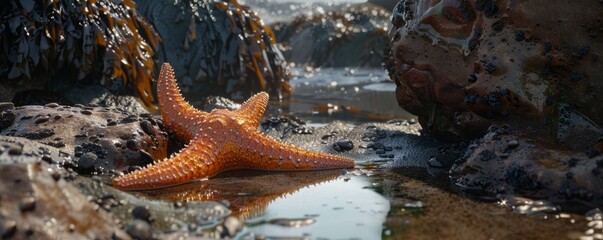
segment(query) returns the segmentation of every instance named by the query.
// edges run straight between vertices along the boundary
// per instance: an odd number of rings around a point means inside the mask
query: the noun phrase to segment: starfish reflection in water
[[[223,173],[216,177],[205,181],[199,181],[167,188],[158,189],[151,191],[143,191],[134,194],[157,200],[170,201],[192,202],[197,201],[219,201],[226,200],[229,204],[229,209],[233,210],[232,215],[242,219],[250,219],[262,215],[269,204],[277,199],[285,197],[309,186],[335,180],[341,174],[341,170],[329,170],[313,172],[263,172],[252,170],[239,171]]]
[[[140,170],[113,179],[113,185],[117,188],[127,190],[134,190],[165,187],[185,183],[197,179],[207,178],[226,171],[236,169],[254,169],[276,171],[287,171],[320,170],[344,168],[354,168],[354,160],[343,157],[301,149],[291,145],[287,145],[260,133],[257,129],[268,103],[268,94],[262,92],[249,99],[239,110],[231,111],[222,109],[214,110],[209,113],[197,110],[188,104],[181,95],[176,83],[173,71],[170,65],[166,63],[162,67],[157,86],[157,93],[163,121],[166,127],[175,134],[179,140],[190,143],[184,149],[170,158],[148,166]]]

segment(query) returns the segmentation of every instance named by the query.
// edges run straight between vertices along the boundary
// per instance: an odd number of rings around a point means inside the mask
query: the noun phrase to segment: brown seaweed
[[[17,85],[33,81],[45,83],[71,81],[83,81],[101,85],[118,94],[134,94],[140,97],[147,107],[154,108],[151,84],[156,71],[155,52],[161,40],[159,36],[137,11],[135,3],[131,0],[118,1],[100,0],[62,0],[58,1],[42,0],[38,1],[24,0],[13,0],[0,2],[0,40],[4,54],[0,54],[0,80],[11,85]]]

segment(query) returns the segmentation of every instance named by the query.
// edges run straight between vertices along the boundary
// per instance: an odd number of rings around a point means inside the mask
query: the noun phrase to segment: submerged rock
[[[315,67],[349,67],[353,66],[364,67],[381,67],[383,49],[387,46],[387,32],[390,25],[388,21],[391,16],[390,11],[376,5],[366,3],[357,5],[345,6],[340,9],[326,11],[320,6],[315,14],[302,14],[290,22],[282,22],[273,25],[277,38],[285,47],[284,55],[288,61],[302,65],[309,65]]]
[[[559,1],[519,1],[515,0],[493,1],[417,1],[405,0],[399,2],[394,11],[392,22],[394,27],[390,33],[391,45],[385,63],[391,78],[397,83],[396,94],[399,105],[417,115],[423,127],[438,136],[449,139],[470,138],[483,135],[491,123],[505,123],[517,128],[531,128],[550,142],[568,142],[572,148],[580,150],[593,143],[600,135],[603,124],[603,105],[598,104],[603,93],[603,61],[599,60],[603,50],[601,29],[603,25],[601,18],[603,7],[598,1],[571,2]]]
[[[114,93],[124,94],[133,94],[141,98],[147,107],[151,107],[154,100],[151,84],[156,71],[155,64],[156,51],[159,47],[160,37],[136,10],[134,2],[130,0],[117,1],[103,0],[92,1],[74,0],[46,1],[15,1],[0,2],[0,38],[5,43],[0,58],[0,90],[1,88],[0,101],[10,101],[20,91],[32,89],[47,89],[60,92],[53,84],[78,82],[103,86]]]
[[[161,125],[161,121],[152,118],[129,114],[117,109],[97,107],[73,106],[67,106],[55,104],[49,104],[45,106],[28,106],[13,108],[8,108],[0,112],[0,116],[3,120],[0,126],[0,135],[21,137],[58,148],[66,155],[72,157],[62,163],[66,166],[76,169],[82,173],[122,171],[127,169],[131,166],[143,166],[151,163],[156,159],[164,159],[167,155],[167,134]]]
[[[184,80],[181,84],[184,97],[196,101],[200,96],[217,95],[225,96],[240,101],[245,99],[260,91],[266,91],[272,96],[280,99],[289,95],[290,89],[288,82],[289,78],[285,63],[272,32],[253,11],[233,0],[229,1],[224,0],[212,1],[203,0],[199,1],[188,0],[182,1],[159,1],[135,0],[140,11],[155,27],[164,40],[164,51],[161,52],[162,58],[173,66],[177,78]]]

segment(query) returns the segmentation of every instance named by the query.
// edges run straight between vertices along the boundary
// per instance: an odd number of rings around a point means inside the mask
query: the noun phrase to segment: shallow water
[[[271,238],[298,237],[309,237],[313,239],[380,239],[384,222],[389,209],[389,201],[382,196],[367,188],[371,185],[367,177],[357,176],[348,177],[341,177],[333,181],[322,183],[302,189],[292,195],[278,199],[271,203],[261,216],[247,221],[250,225],[242,235],[250,234],[261,235]],[[281,219],[285,222],[292,219],[310,219],[309,225],[289,226],[274,221],[274,219]]]
[[[315,123],[329,123],[337,120],[355,124],[369,122],[383,122],[397,118],[410,119],[415,117],[399,107],[395,98],[395,84],[389,78],[385,70],[378,68],[339,68],[313,69],[293,68],[292,72],[295,76],[290,82],[293,89],[292,98],[286,102],[272,104],[308,122]]]

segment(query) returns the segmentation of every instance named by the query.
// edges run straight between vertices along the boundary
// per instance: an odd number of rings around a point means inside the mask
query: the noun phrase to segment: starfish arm
[[[329,169],[352,168],[355,166],[354,161],[348,158],[324,153],[314,152],[298,148],[292,145],[282,143],[270,137],[264,135],[255,130],[246,129],[247,133],[241,134],[235,141],[236,148],[234,150],[236,154],[240,159],[239,166],[245,166],[246,168],[266,170],[324,170]]]
[[[218,155],[219,148],[211,142],[201,137],[195,139],[185,148],[170,158],[152,165],[148,165],[142,169],[113,179],[113,187],[125,190],[138,190],[154,188],[158,188],[176,185],[215,175],[221,171],[220,167],[214,161]]]
[[[235,113],[245,119],[245,125],[256,129],[259,125],[266,109],[269,99],[269,95],[265,92],[260,92],[249,99],[242,105],[240,109],[236,110]]]
[[[169,63],[163,63],[158,80],[157,87],[157,93],[163,121],[166,126],[175,133],[177,138],[183,141],[189,141],[193,136],[190,130],[194,127],[190,124],[193,119],[207,115],[207,113],[197,110],[184,100],[177,85],[172,67]]]

